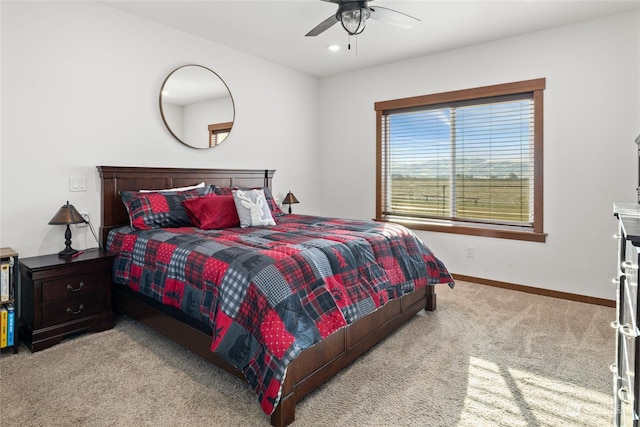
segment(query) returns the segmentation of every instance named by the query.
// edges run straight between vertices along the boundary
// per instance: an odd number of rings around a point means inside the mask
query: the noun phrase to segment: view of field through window
[[[483,221],[506,224],[531,225],[533,221],[532,203],[533,143],[533,103],[531,99],[508,100],[470,105],[448,106],[397,112],[389,115],[386,123],[389,141],[387,186],[388,190],[388,213],[402,216]]]
[[[529,223],[531,214],[529,209],[530,201],[529,179],[506,178],[465,178],[457,180],[456,209],[456,217],[460,219],[477,220],[493,220],[499,222]],[[449,180],[436,178],[410,178],[398,176],[391,178],[391,210],[398,215],[408,215],[418,217],[436,217],[449,218],[451,210],[451,190]]]

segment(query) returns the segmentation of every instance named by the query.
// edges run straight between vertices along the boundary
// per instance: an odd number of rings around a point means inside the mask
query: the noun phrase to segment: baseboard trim
[[[507,289],[561,299],[615,308],[616,304],[616,300],[611,300],[558,291],[545,289],[499,281],[452,273],[454,280],[467,281],[480,284]]]

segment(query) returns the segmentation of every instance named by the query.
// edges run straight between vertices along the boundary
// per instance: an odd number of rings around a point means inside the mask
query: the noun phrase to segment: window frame
[[[546,87],[546,78],[529,80],[433,94],[376,102],[374,106],[376,118],[376,220],[400,223],[412,229],[470,235],[520,240],[545,243],[547,234],[543,230],[543,92]],[[383,212],[386,196],[383,192],[384,185],[383,162],[383,121],[386,113],[409,108],[422,107],[453,102],[478,100],[486,98],[531,93],[534,102],[533,177],[534,182],[533,201],[533,227],[506,226],[439,219],[405,218],[386,216]]]
[[[220,123],[208,125],[209,141],[209,148],[217,146],[223,142],[228,136],[232,128],[233,122],[223,122],[225,123]],[[225,135],[221,139],[220,135]]]

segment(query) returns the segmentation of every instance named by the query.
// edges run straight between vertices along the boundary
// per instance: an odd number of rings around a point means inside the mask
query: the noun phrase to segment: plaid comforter
[[[265,413],[271,414],[278,403],[288,364],[300,353],[342,327],[372,312],[386,303],[418,288],[439,283],[453,284],[451,276],[441,261],[409,230],[399,225],[298,215],[278,216],[277,226],[206,230],[190,227],[157,229],[137,231],[124,227],[111,231],[106,248],[118,254],[114,267],[114,280],[165,304],[176,307],[195,318],[208,323],[214,332],[211,349],[241,370],[255,390]]]

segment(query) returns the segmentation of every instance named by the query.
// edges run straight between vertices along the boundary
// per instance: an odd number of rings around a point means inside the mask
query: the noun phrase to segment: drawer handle
[[[73,288],[71,284],[68,284],[66,288],[68,290],[72,292],[77,292],[83,289],[84,285],[84,282],[80,282],[78,287],[77,288]]]
[[[616,319],[616,321],[611,322],[610,326],[614,329],[618,329],[619,327],[619,323]]]
[[[69,314],[76,315],[80,313],[84,308],[83,304],[80,304],[80,305],[77,311],[75,311],[70,307],[67,308],[66,311]]]
[[[624,335],[631,338],[634,338],[638,336],[635,332],[636,331],[632,331],[632,326],[628,324],[624,324],[619,326],[619,331]]]
[[[631,261],[625,261],[621,263],[622,269],[638,269],[638,265],[634,265]]]
[[[626,387],[624,387],[624,386],[620,388],[617,393],[618,399],[622,402],[626,404],[631,404],[631,400],[627,399],[627,395],[628,391]]]
[[[626,336],[631,338],[635,338],[639,335],[634,331],[631,330],[632,326],[628,324],[621,325],[618,321],[614,321],[609,325],[614,329],[616,329],[621,333]]]

